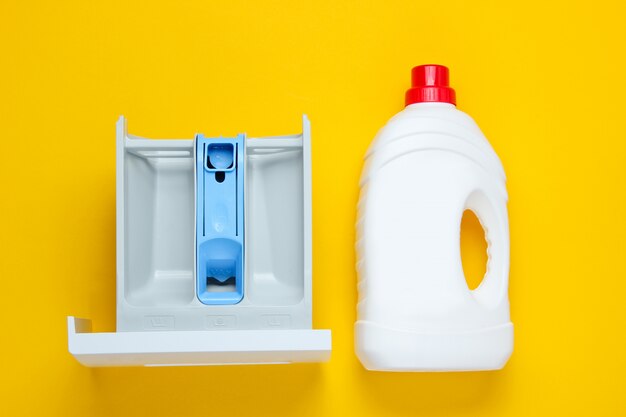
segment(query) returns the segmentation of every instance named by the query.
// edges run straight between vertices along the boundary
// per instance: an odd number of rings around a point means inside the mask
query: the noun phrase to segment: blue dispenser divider
[[[196,285],[198,299],[205,305],[225,305],[238,303],[243,299],[244,259],[244,143],[245,135],[241,134],[234,138],[206,138],[199,133],[196,137]]]

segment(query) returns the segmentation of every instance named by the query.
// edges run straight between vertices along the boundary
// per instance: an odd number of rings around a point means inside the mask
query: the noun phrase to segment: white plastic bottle
[[[359,299],[355,334],[356,352],[363,365],[370,370],[399,371],[448,371],[500,369],[505,365],[513,350],[513,326],[510,321],[508,296],[509,238],[505,173],[498,157],[474,121],[455,107],[455,92],[448,85],[448,68],[436,65],[426,65],[412,68],[412,89],[407,91],[405,109],[395,116],[381,129],[367,153],[362,176],[357,225],[357,262]],[[460,253],[460,226],[464,210],[473,210],[485,230],[488,246],[487,271],[478,289],[470,290],[465,280]]]

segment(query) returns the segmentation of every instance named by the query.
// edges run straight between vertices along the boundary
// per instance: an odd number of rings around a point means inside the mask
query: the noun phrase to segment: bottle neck
[[[420,103],[415,103],[407,105],[405,109],[430,108],[443,108],[456,109],[456,106],[454,104],[442,102],[418,102]]]

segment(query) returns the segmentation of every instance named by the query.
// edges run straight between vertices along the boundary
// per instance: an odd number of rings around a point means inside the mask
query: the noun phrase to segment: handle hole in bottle
[[[488,247],[484,230],[477,216],[470,210],[465,210],[462,217],[461,226],[460,248],[463,271],[467,285],[470,290],[476,289],[482,282],[487,269],[488,256],[487,251]]]

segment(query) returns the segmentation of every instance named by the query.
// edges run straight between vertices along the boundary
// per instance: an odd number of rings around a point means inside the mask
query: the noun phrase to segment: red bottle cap
[[[422,65],[412,68],[412,88],[406,91],[405,102],[407,106],[411,104],[425,102],[437,102],[450,103],[456,106],[456,100],[455,91],[449,85],[449,72],[447,67],[440,65]]]

